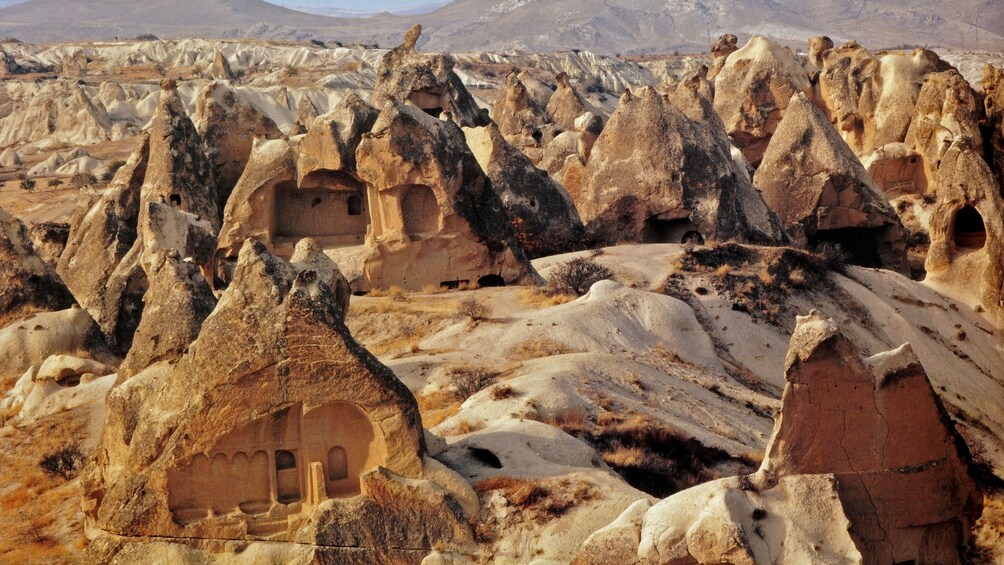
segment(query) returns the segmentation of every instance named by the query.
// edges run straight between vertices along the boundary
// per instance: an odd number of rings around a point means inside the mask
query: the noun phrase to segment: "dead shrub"
[[[466,317],[475,322],[489,320],[492,314],[492,310],[491,306],[479,300],[475,297],[471,296],[459,302],[457,308],[457,314],[461,316]]]
[[[579,503],[592,500],[596,497],[595,489],[591,484],[582,482],[574,483],[568,479],[552,480],[527,480],[501,476],[490,478],[475,484],[474,489],[481,496],[493,491],[499,491],[510,505],[520,508],[523,515],[540,524],[545,523],[563,515]]]
[[[508,353],[506,357],[514,361],[524,361],[541,358],[580,352],[550,339],[541,339],[524,342],[514,347]]]
[[[489,371],[482,368],[465,367],[463,368],[455,368],[450,371],[449,376],[454,392],[454,400],[458,402],[463,402],[478,392],[494,384],[498,379],[500,373],[493,371]]]
[[[493,400],[499,401],[507,399],[516,396],[516,390],[512,387],[508,385],[500,385],[493,388],[491,394]]]
[[[45,473],[51,476],[58,476],[65,480],[69,480],[75,477],[84,463],[84,456],[76,446],[71,446],[50,454],[44,457],[40,460],[39,465]]]
[[[578,296],[572,294],[557,292],[553,292],[550,288],[531,287],[520,290],[520,300],[525,304],[533,306],[546,307],[559,305],[575,300]]]
[[[548,278],[549,287],[553,293],[561,293],[581,296],[585,294],[593,284],[606,279],[615,280],[612,271],[589,258],[576,258],[555,267]]]

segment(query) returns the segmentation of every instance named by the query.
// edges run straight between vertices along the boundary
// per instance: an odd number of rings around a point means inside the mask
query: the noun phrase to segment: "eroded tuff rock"
[[[545,145],[555,136],[557,128],[551,122],[551,118],[529,93],[519,78],[518,72],[514,70],[509,73],[502,82],[498,95],[490,113],[491,120],[497,125],[499,131],[508,142],[526,151],[532,151]],[[535,160],[539,161],[539,154]]]
[[[149,254],[145,261],[144,270],[149,286],[143,297],[144,304],[142,317],[136,331],[129,351],[119,370],[119,381],[123,380],[156,363],[177,361],[198,335],[202,323],[215,307],[217,299],[195,261],[187,260],[175,249],[162,249]]]
[[[207,150],[208,157],[213,165],[216,184],[215,190],[219,209],[223,208],[229,195],[247,164],[253,143],[256,138],[276,139],[284,136],[274,122],[254,106],[239,97],[232,88],[221,82],[212,82],[204,87],[196,94],[195,109],[192,120]]]
[[[378,110],[350,92],[331,112],[310,122],[307,135],[299,142],[297,164],[298,182],[302,184],[307,177],[311,175],[322,177],[327,173],[336,172],[351,174],[355,171],[355,152],[364,134],[371,130],[379,114]]]
[[[464,127],[478,127],[488,124],[487,111],[482,111],[453,70],[454,60],[446,54],[423,54],[416,51],[415,47],[422,30],[421,25],[415,25],[405,36],[403,44],[389,51],[384,57],[377,72],[376,83],[370,100],[379,108],[389,99],[414,106],[437,118],[445,112],[452,121]]]
[[[214,56],[212,64],[208,72],[209,73],[209,77],[215,80],[224,80],[229,81],[233,80],[235,76],[228,61],[221,51],[217,50]]]
[[[0,327],[37,312],[45,312],[65,309],[75,304],[75,300],[53,269],[43,261],[35,252],[26,228],[21,222],[11,216],[4,210],[0,208]]]
[[[43,222],[32,225],[28,230],[28,235],[36,253],[46,264],[55,269],[59,259],[65,248],[68,241],[69,231],[69,223]]]
[[[364,135],[356,154],[358,174],[370,189],[369,209],[380,211],[372,216],[367,239],[373,249],[365,269],[371,285],[378,286],[398,285],[408,288],[420,288],[425,284],[463,280],[474,282],[486,277],[512,282],[532,279],[533,271],[523,251],[513,237],[508,214],[468,146],[463,133],[454,123],[433,118],[412,105],[390,102],[383,109],[371,133]]]
[[[515,237],[530,258],[558,254],[572,250],[579,246],[584,233],[581,221],[570,197],[563,187],[554,181],[546,172],[535,167],[525,155],[508,143],[495,125],[491,124],[482,128],[465,128],[464,132],[469,147],[491,181],[491,185],[506,208]]]
[[[582,190],[576,203],[588,233],[600,242],[630,241],[653,242],[709,241],[734,239],[768,244],[787,240],[778,218],[769,209],[730,156],[729,144],[721,124],[705,99],[685,86],[674,94],[671,102],[649,87],[637,95],[626,93],[597,140],[583,172]],[[700,123],[690,118],[681,108],[706,119]]]
[[[297,104],[296,111],[296,117],[291,135],[297,135],[305,133],[319,115],[315,106],[307,96],[302,96]]]
[[[92,144],[113,140],[113,128],[106,109],[99,100],[92,100],[76,81],[62,80],[49,83],[29,95],[15,102],[0,121],[0,145],[7,146],[38,141],[48,138],[58,142],[80,145]]]
[[[248,241],[241,250],[233,281],[194,342],[172,370],[148,370],[113,388],[108,399],[108,417],[97,459],[84,480],[86,517],[98,538],[93,545],[100,558],[123,549],[118,543],[148,536],[185,538],[187,544],[206,548],[225,540],[283,541],[322,546],[329,551],[358,556],[360,551],[398,551],[417,562],[434,544],[471,551],[471,534],[457,497],[466,498],[471,492],[456,490],[463,480],[431,480],[451,473],[427,459],[419,411],[413,396],[391,371],[354,341],[340,319],[339,305],[329,286],[310,269],[296,274],[290,265],[268,254],[262,244]],[[122,537],[110,547],[101,532]]]
[[[812,88],[807,75],[790,50],[760,36],[753,36],[745,46],[729,55],[720,71],[715,76],[715,92],[714,107],[724,123],[726,131],[749,163],[755,167],[759,162],[773,133],[781,119],[788,104],[794,94],[801,92],[811,96]]]
[[[986,152],[990,159],[990,164],[998,181],[998,185],[1004,190],[1004,70],[988,64],[983,67],[982,82],[984,94],[984,107],[986,119],[984,126],[983,133],[986,146]]]
[[[930,212],[928,228],[931,241],[925,266],[931,281],[945,286],[974,304],[979,304],[999,316],[1004,315],[1004,209],[995,177],[970,138],[960,138],[955,140],[944,154],[934,180],[937,201]]]
[[[933,72],[926,75],[915,104],[913,117],[904,139],[905,143],[912,146],[923,158],[928,179],[934,179],[936,169],[940,168],[943,156],[956,138],[970,138],[976,148],[982,147],[979,119],[980,110],[973,90],[957,70],[951,69],[940,72]]]
[[[710,51],[713,58],[713,63],[708,75],[708,80],[714,80],[726,63],[727,57],[738,49],[737,43],[738,39],[734,34],[725,34],[718,37],[711,47]]]
[[[296,245],[290,263],[297,274],[306,271],[313,271],[323,281],[328,285],[334,294],[336,304],[339,308],[344,321],[344,314],[347,314],[352,293],[349,283],[333,261],[323,253],[323,250],[316,240],[308,237],[300,240]]]
[[[598,563],[608,558],[649,563],[878,563],[959,563],[959,552],[982,508],[982,496],[969,474],[969,456],[909,344],[862,360],[834,322],[813,314],[799,318],[786,359],[786,384],[781,409],[760,470],[753,475],[717,480],[678,493],[647,509],[644,502],[632,506],[615,522],[586,540],[577,563]]]
[[[903,227],[898,216],[857,158],[819,109],[815,107],[803,93],[796,93],[788,104],[785,115],[773,135],[754,178],[754,183],[771,209],[777,213],[794,241],[811,247],[826,242],[839,244],[851,257],[852,261],[865,266],[880,267],[908,274]]]
[[[599,111],[583,98],[572,85],[567,74],[559,73],[555,78],[557,89],[551,96],[546,106],[546,112],[552,122],[564,131],[572,131],[576,129],[575,122],[582,114],[589,112],[595,115],[600,115]]]
[[[837,48],[832,48],[821,53],[819,84],[820,98],[831,121],[840,132],[844,139],[858,155],[864,155],[874,148],[876,132],[876,110],[881,97],[882,79],[879,60],[857,42],[851,41]]]

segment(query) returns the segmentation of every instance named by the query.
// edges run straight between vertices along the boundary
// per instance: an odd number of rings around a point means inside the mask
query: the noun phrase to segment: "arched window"
[[[296,466],[296,459],[294,454],[289,451],[281,450],[276,452],[275,462],[277,471],[295,468]]]
[[[973,206],[966,206],[957,212],[954,220],[953,231],[953,237],[956,247],[962,249],[977,250],[983,248],[986,242],[986,231],[984,222],[979,212]]]
[[[355,195],[351,195],[347,200],[348,215],[353,216],[357,216],[362,214],[362,201],[360,197]]]

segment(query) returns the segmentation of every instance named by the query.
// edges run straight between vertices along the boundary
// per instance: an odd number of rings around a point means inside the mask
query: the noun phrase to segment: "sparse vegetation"
[[[519,508],[521,516],[541,525],[564,515],[578,504],[597,498],[598,494],[594,486],[584,482],[574,482],[567,479],[558,479],[526,480],[500,476],[490,478],[475,484],[474,488],[480,497],[494,491],[500,492],[509,505]],[[484,527],[486,522],[492,522],[483,520],[479,527]]]
[[[549,287],[552,292],[562,294],[572,294],[578,296],[584,295],[595,282],[607,279],[614,279],[613,273],[607,268],[591,259],[583,258],[576,258],[555,267],[548,278]]]
[[[106,172],[102,175],[101,180],[104,182],[109,182],[112,180],[119,169],[127,163],[123,160],[115,160],[108,165]]]
[[[512,386],[506,385],[500,385],[494,387],[491,393],[492,399],[498,401],[507,399],[516,396],[516,390]]]
[[[717,478],[713,468],[718,463],[735,460],[752,467],[753,462],[735,458],[720,449],[706,446],[696,439],[686,437],[668,426],[643,416],[636,416],[629,419],[618,414],[606,412],[597,417],[595,423],[586,418],[564,418],[546,422],[592,445],[604,461],[634,487],[661,498],[690,487]]]
[[[72,178],[70,182],[73,187],[80,188],[97,183],[97,179],[95,175],[91,173],[82,173],[84,172],[75,174]]]
[[[76,446],[70,446],[62,449],[46,456],[40,460],[39,465],[45,473],[51,476],[57,476],[67,480],[74,478],[84,462],[84,456]]]
[[[468,367],[455,368],[450,371],[449,376],[454,391],[454,399],[458,402],[462,402],[482,390],[494,384],[498,379],[499,373],[482,368]]]
[[[488,320],[491,318],[492,312],[491,306],[481,301],[475,297],[471,296],[464,299],[459,302],[457,308],[457,314],[464,317],[468,318],[472,321],[477,322]]]

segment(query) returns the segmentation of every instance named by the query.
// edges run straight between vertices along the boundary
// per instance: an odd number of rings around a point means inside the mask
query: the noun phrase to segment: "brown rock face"
[[[0,327],[6,326],[11,322],[37,312],[64,310],[75,304],[75,300],[66,287],[50,266],[43,262],[35,252],[27,231],[24,225],[0,208]]]
[[[708,74],[708,80],[714,80],[725,64],[727,57],[738,49],[737,43],[738,39],[734,34],[725,34],[718,37],[716,41],[712,45],[710,51],[713,57],[713,64]]]
[[[142,318],[134,336],[131,348],[119,369],[119,382],[126,379],[155,363],[177,361],[196,338],[203,322],[216,306],[216,298],[197,264],[185,260],[176,249],[152,252],[143,267],[150,285],[143,298],[144,306]]]
[[[584,113],[590,112],[596,115],[600,115],[599,111],[581,97],[571,84],[566,73],[559,73],[555,78],[557,85],[557,89],[549,100],[546,109],[546,113],[555,124],[564,131],[575,131],[575,121]]]
[[[321,177],[328,173],[355,174],[355,152],[364,134],[371,130],[379,114],[378,110],[370,105],[354,94],[350,93],[329,113],[307,124],[309,128],[306,137],[299,143],[297,164],[298,180],[301,184],[310,176]]]
[[[519,78],[518,72],[514,70],[505,77],[490,113],[491,120],[497,125],[498,129],[508,142],[521,147],[539,147],[553,138],[554,132],[550,130],[548,137],[544,138],[545,128],[552,121],[545,111],[531,96]]]
[[[945,153],[949,148],[953,139],[961,137],[971,139],[974,147],[983,147],[979,124],[980,111],[973,90],[956,69],[927,74],[917,98],[912,120],[904,141],[922,155],[928,179],[933,179]]]
[[[881,96],[882,80],[879,61],[867,49],[852,41],[839,47],[822,52],[819,81],[820,96],[831,122],[836,126],[846,141],[859,156],[869,152],[874,148],[876,123],[875,112]]]
[[[119,333],[119,325],[135,327],[129,320],[141,310],[142,294],[131,293],[125,296],[111,292],[106,287],[113,273],[135,244],[138,234],[137,227],[139,214],[141,186],[146,173],[150,149],[149,134],[143,134],[127,162],[117,173],[110,185],[100,197],[84,193],[72,220],[68,241],[57,265],[57,270],[78,302],[99,324],[106,336],[117,336],[126,342],[131,330],[125,328]],[[118,315],[124,301],[126,309],[121,320]]]
[[[221,210],[247,164],[253,143],[256,138],[276,139],[284,136],[273,121],[249,103],[239,98],[236,92],[224,83],[214,82],[206,86],[197,94],[193,122],[207,149],[208,156],[214,167],[216,183],[217,204]]]
[[[1004,316],[1004,206],[999,195],[1000,191],[992,172],[970,139],[962,138],[956,140],[944,154],[934,180],[937,201],[930,214],[929,233],[931,242],[925,266],[931,279],[955,288],[998,316]]]
[[[27,232],[37,254],[46,264],[55,269],[59,259],[67,244],[69,233],[69,223],[42,222],[32,225]]]
[[[849,341],[841,335],[835,323],[812,316],[800,319],[786,359],[786,385],[782,408],[760,472],[769,477],[831,473],[836,477],[840,499],[851,524],[850,532],[868,563],[898,563],[912,560],[919,563],[958,563],[958,548],[967,539],[972,523],[982,510],[982,496],[969,475],[964,444],[929,383],[925,371],[907,345],[862,361]]]
[[[227,60],[221,51],[217,50],[215,54],[213,62],[209,70],[209,77],[216,80],[224,80],[229,81],[234,79],[234,74]]]
[[[387,53],[381,61],[371,99],[376,106],[381,107],[389,99],[414,106],[437,118],[445,112],[449,118],[464,127],[478,127],[488,124],[487,112],[481,110],[460,79],[453,71],[454,60],[446,54],[422,54],[415,51],[415,46],[421,34],[421,26],[416,25],[407,33],[403,44]]]
[[[803,563],[807,564],[860,563],[887,565],[904,562],[949,564],[961,562],[959,552],[982,509],[982,496],[969,473],[969,454],[908,344],[862,360],[833,320],[824,320],[814,312],[798,319],[787,356],[782,406],[760,470],[752,475],[722,479],[686,489],[646,509],[646,503],[636,503],[609,526],[587,538],[575,563],[603,563],[612,558],[645,563],[702,564]]]
[[[412,106],[393,102],[384,107],[371,133],[364,135],[356,154],[358,174],[370,189],[370,208],[380,212],[373,215],[366,241],[372,241],[376,253],[367,265],[366,270],[375,286],[396,284],[411,288],[448,281],[465,280],[472,282],[487,277],[509,283],[519,280],[529,280],[533,272],[523,251],[512,236],[511,220],[467,144],[462,131],[452,122],[435,119]]]
[[[804,94],[798,93],[789,102],[785,115],[774,134],[754,178],[754,183],[771,209],[778,213],[787,230],[794,239],[812,247],[825,242],[840,244],[856,264],[908,273],[903,228],[899,218],[852,151],[818,108],[813,105]]]
[[[807,74],[789,50],[760,36],[753,36],[745,46],[729,55],[721,70],[715,77],[715,93],[714,108],[724,122],[726,131],[751,165],[757,166],[775,129],[783,116],[788,103],[794,94],[801,92],[811,96],[812,90]]]
[[[668,101],[649,87],[637,96],[626,93],[593,147],[584,171],[582,189],[577,201],[578,210],[590,236],[602,242],[632,241],[641,242],[722,241],[732,239],[768,244],[787,240],[778,218],[771,212],[732,159],[727,138],[709,103],[695,92],[684,86]]]
[[[296,135],[306,133],[308,129],[319,115],[316,108],[307,96],[303,96],[298,103],[296,109],[296,117],[292,134]]]
[[[571,198],[562,186],[551,179],[545,171],[536,168],[524,154],[506,142],[496,126],[490,125],[483,128],[465,128],[464,132],[469,146],[491,181],[491,185],[501,200],[510,218],[515,237],[529,257],[533,258],[567,252],[578,247],[584,234],[582,224]]]
[[[983,133],[986,148],[985,152],[990,158],[990,163],[998,182],[998,186],[1004,191],[1004,71],[989,64],[983,68],[982,81],[984,93],[984,106],[986,118]]]
[[[329,286],[310,269],[296,274],[290,265],[268,254],[262,244],[248,241],[241,250],[233,281],[192,345],[172,370],[146,370],[113,389],[108,400],[108,419],[96,462],[85,479],[85,511],[93,528],[128,539],[155,536],[182,538],[198,547],[202,540],[265,540],[314,544],[338,551],[356,547],[426,552],[433,543],[469,547],[470,537],[461,508],[448,489],[425,479],[424,438],[416,400],[392,372],[353,340],[341,319],[340,307]]]

